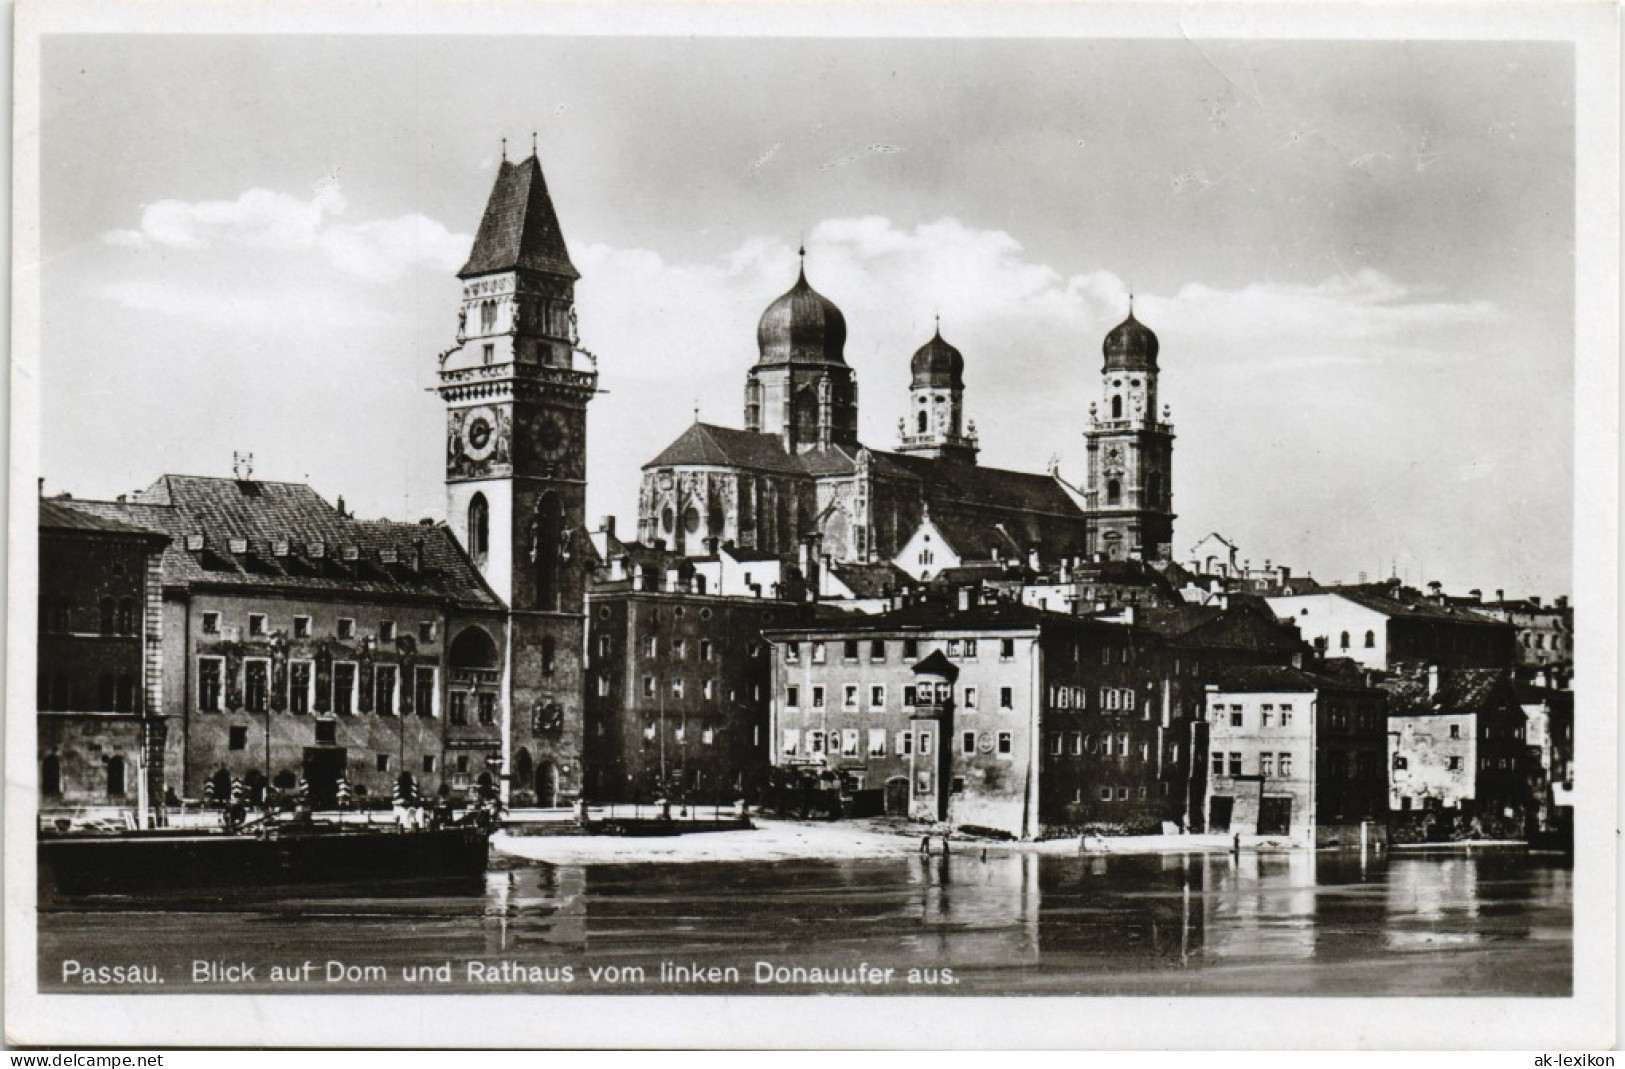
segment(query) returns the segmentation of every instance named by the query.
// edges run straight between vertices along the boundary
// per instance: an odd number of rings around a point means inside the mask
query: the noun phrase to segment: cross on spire
[[[507,161],[506,149],[507,141],[506,137],[501,137],[501,159],[505,164]]]
[[[532,153],[533,157],[538,155],[538,135],[536,131],[532,131]]]

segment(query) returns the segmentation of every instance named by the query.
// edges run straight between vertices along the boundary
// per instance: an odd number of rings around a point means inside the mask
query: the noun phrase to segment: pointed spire
[[[538,149],[538,133],[535,131],[532,132],[532,157],[537,158],[539,154]]]
[[[468,260],[458,273],[460,279],[518,269],[535,270],[574,279],[579,278],[568,252],[540,165],[536,157],[510,163],[506,157],[506,139],[502,139],[504,157],[489,198]]]
[[[805,264],[806,252],[805,245],[803,240],[798,247],[798,256],[799,260],[798,275],[798,280],[801,284],[806,282],[805,273]]]

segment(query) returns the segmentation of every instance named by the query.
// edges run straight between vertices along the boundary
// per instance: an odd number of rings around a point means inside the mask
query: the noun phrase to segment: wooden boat
[[[38,842],[40,904],[46,906],[67,900],[105,896],[183,896],[219,892],[237,896],[299,888],[361,893],[389,893],[410,887],[480,884],[489,860],[488,830],[479,826],[410,831],[344,824],[288,824],[260,834],[175,830],[156,830],[106,834],[41,836]]]

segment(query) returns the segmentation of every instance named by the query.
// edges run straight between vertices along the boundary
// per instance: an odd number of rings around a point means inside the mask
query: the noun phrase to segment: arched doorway
[[[558,804],[557,793],[557,776],[556,767],[551,760],[544,760],[535,768],[534,783],[537,805],[552,808]]]
[[[884,799],[885,811],[888,816],[907,816],[909,804],[909,780],[905,777],[894,777],[886,781]]]
[[[528,748],[522,747],[516,753],[514,759],[514,773],[513,782],[520,792],[528,792],[534,773],[534,762]],[[535,804],[547,804],[538,796],[533,800]],[[524,798],[514,798],[515,804],[519,804]]]

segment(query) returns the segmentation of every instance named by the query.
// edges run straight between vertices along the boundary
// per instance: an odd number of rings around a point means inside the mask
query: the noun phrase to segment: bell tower
[[[1111,559],[1170,560],[1173,523],[1171,484],[1173,429],[1166,406],[1158,419],[1157,405],[1159,341],[1154,333],[1134,318],[1131,297],[1129,316],[1106,336],[1103,346],[1102,407],[1091,403],[1086,437],[1088,450],[1086,496],[1091,517],[1091,549]]]
[[[570,259],[535,150],[529,158],[501,163],[468,260],[457,275],[464,284],[455,346],[441,355],[438,390],[447,412],[446,486],[449,525],[507,609],[503,723],[504,792],[527,792],[545,806],[577,793],[581,782],[585,564],[586,408],[597,387],[596,361],[578,346],[572,291],[579,275]],[[517,768],[527,782],[512,778]]]
[[[910,403],[907,416],[900,420],[898,452],[974,463],[978,449],[974,420],[967,425],[964,416],[964,359],[960,351],[942,338],[939,324],[934,337],[918,350],[911,359]]]

